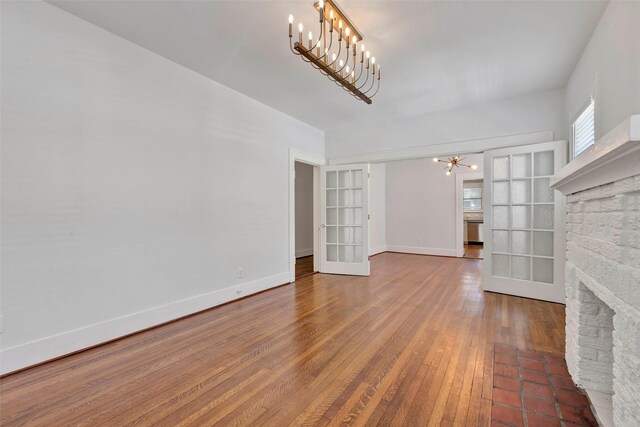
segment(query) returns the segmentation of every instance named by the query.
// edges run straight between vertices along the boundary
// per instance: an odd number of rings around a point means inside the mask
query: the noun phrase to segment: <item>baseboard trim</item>
[[[456,257],[456,250],[454,249],[431,248],[423,247],[403,246],[387,245],[386,250],[389,252],[393,252],[413,254],[426,255],[441,256],[452,257]]]
[[[312,256],[314,251],[313,248],[308,248],[310,249],[305,249],[299,250],[295,252],[295,258],[299,258],[303,257]]]
[[[0,375],[3,376],[82,351],[189,316],[208,309],[273,288],[289,283],[289,272],[284,272],[253,281],[202,294],[87,326],[12,347],[0,351]]]
[[[387,251],[387,247],[385,246],[380,246],[376,247],[371,247],[370,250],[369,256],[373,256]]]

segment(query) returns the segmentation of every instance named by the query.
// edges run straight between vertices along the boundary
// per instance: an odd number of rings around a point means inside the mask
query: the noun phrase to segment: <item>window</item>
[[[463,191],[463,209],[466,211],[478,211],[482,210],[482,188],[465,188]]]
[[[573,157],[576,157],[595,143],[595,120],[594,101],[592,97],[588,105],[575,121],[572,126],[573,140]]]

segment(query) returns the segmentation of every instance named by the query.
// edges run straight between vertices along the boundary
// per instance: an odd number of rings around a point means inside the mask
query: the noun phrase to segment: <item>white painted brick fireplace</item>
[[[603,426],[640,426],[640,115],[631,117],[562,169],[552,182],[552,186],[567,195],[566,312],[566,358],[569,370],[576,384],[585,389]]]

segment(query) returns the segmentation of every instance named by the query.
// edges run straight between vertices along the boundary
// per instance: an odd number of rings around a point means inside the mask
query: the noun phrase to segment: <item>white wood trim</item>
[[[456,256],[459,257],[464,257],[464,243],[463,239],[464,225],[463,192],[463,185],[465,180],[484,179],[484,172],[473,172],[469,173],[457,173],[456,176]]]
[[[640,174],[640,115],[632,115],[600,139],[592,146],[561,169],[551,180],[551,186],[566,195]]]
[[[456,257],[456,249],[435,248],[419,247],[409,246],[387,245],[387,251],[390,252],[408,253],[413,254],[428,255],[441,256]]]
[[[289,273],[283,272],[275,275],[184,299],[105,321],[4,349],[0,353],[0,374],[5,374],[80,350],[90,347],[130,334],[240,298],[284,284],[288,283]]]
[[[452,153],[459,154],[479,153],[487,150],[522,145],[553,141],[553,131],[539,132],[506,136],[476,140],[449,143],[383,151],[341,156],[336,156],[329,159],[329,164],[372,163],[447,155]]]
[[[387,251],[387,246],[385,245],[381,245],[383,246],[379,246],[370,248],[369,256],[378,255],[376,254],[382,253]]]
[[[313,248],[309,248],[309,249],[296,250],[295,255],[296,259],[298,258],[310,256],[314,254],[314,250]]]
[[[289,151],[289,261],[289,282],[295,282],[295,262],[296,258],[295,243],[295,162],[297,161],[314,166],[313,171],[313,177],[314,195],[313,202],[314,252],[319,253],[320,244],[319,231],[319,212],[320,206],[319,175],[318,168],[326,163],[325,158],[301,152],[290,148]],[[314,270],[318,271],[319,265],[314,257]]]

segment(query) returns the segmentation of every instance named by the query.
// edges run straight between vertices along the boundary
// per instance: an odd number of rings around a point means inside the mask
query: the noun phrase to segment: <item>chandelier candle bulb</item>
[[[380,86],[380,67],[365,47],[362,34],[336,3],[336,0],[316,0],[314,7],[318,13],[320,34],[316,33],[317,40],[313,38],[313,31],[308,31],[308,45],[303,44],[303,24],[299,22],[298,27],[299,33],[297,42],[293,42],[293,15],[289,14],[289,32],[290,50],[320,72],[357,99],[361,100],[368,104],[372,103],[371,99],[376,95]],[[360,42],[360,72],[356,75],[357,54],[358,42]],[[333,47],[333,30],[337,30],[337,46]],[[378,80],[377,87],[374,83],[376,71]],[[365,55],[367,59],[366,66],[366,74],[364,61]],[[372,78],[369,77],[369,70],[371,66]],[[346,41],[342,47],[342,38]],[[351,56],[349,49],[353,49]],[[343,55],[342,50],[347,50]]]

